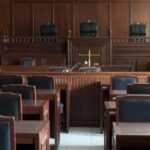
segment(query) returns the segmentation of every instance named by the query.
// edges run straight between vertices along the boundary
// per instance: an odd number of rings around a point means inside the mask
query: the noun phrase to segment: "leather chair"
[[[15,127],[15,122],[14,117],[12,117],[0,116],[0,149],[3,150],[16,150],[16,142]]]
[[[128,85],[127,86],[127,94],[150,94],[150,84],[130,84]]]
[[[48,23],[50,22],[47,23],[40,26],[40,33],[42,37],[47,37],[56,38],[58,35],[57,28],[56,24],[52,23]]]
[[[1,88],[3,92],[10,92],[17,93],[21,94],[23,100],[27,100],[25,99],[30,100],[36,100],[36,90],[35,86],[32,86],[24,84],[11,84],[7,85],[3,85]]]
[[[19,75],[8,75],[4,74],[6,75],[0,75],[0,88],[2,85],[15,84],[23,84],[23,76]]]
[[[111,78],[111,87],[109,87],[113,90],[126,90],[127,89],[127,85],[130,84],[134,84],[138,82],[138,78],[135,76],[114,76],[112,77]]]
[[[97,37],[98,35],[98,26],[97,22],[94,22],[90,20],[86,20],[88,21],[82,22],[80,24],[80,36],[83,37]]]
[[[36,65],[36,61],[35,58],[22,58],[21,61],[21,65],[26,66],[35,66]]]
[[[137,95],[133,94],[135,95],[130,95],[120,96],[116,97],[116,109],[117,107],[116,114],[116,121],[119,122],[150,122],[150,95]]]
[[[21,120],[22,118],[22,101],[21,96],[22,95],[13,93],[5,92],[1,92],[0,95],[0,114],[6,116],[11,116],[15,117],[16,120]]]
[[[54,77],[52,76],[45,76],[47,75],[43,76],[42,75],[40,76],[27,76],[27,81],[28,85],[32,85],[36,87],[36,89],[54,89]]]

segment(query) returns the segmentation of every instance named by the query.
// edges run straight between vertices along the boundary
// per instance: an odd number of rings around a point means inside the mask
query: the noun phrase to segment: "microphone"
[[[82,61],[84,62],[80,62],[76,64],[70,68],[70,71],[72,71],[77,68],[81,67],[81,66],[89,64],[88,63],[88,61]]]
[[[89,64],[88,63],[88,61],[82,61],[84,62],[80,62],[74,65],[70,68],[67,68],[63,69],[63,72],[70,72],[77,68],[81,67],[81,66]]]

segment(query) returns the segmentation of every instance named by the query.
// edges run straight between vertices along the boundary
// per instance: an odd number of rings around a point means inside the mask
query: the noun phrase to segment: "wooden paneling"
[[[146,71],[148,63],[150,59],[150,53],[149,48],[150,50],[150,46],[149,44],[143,45],[145,44],[114,44],[112,50],[113,48],[113,53],[112,57],[113,61],[113,64],[119,65],[120,64],[125,65],[129,64],[127,65],[133,65],[135,70],[142,71]]]
[[[38,2],[40,3],[35,3],[34,6],[34,19],[35,17],[34,22],[34,28],[35,26],[34,30],[35,28],[34,34],[35,32],[35,36],[40,36],[40,25],[41,25],[45,23],[50,22],[51,24],[52,20],[51,14],[52,12],[52,4],[49,2],[44,2],[46,3]]]
[[[115,2],[111,4],[111,19],[112,23],[111,21],[112,27],[112,36],[115,37],[128,37],[129,35],[129,3],[121,3]]]
[[[93,39],[87,38],[71,38],[73,39],[69,39],[68,50],[68,63],[69,65],[73,65],[77,63],[85,61],[89,61],[88,53],[90,49],[91,53],[91,55],[94,54],[98,55],[96,56],[92,56],[90,57],[91,61],[91,64],[93,67],[94,63],[97,63],[98,67],[100,65],[106,64],[110,64],[110,53],[109,48],[110,44],[109,42],[109,38],[91,38]],[[82,54],[86,54],[88,56],[81,56]]]
[[[4,29],[6,31],[7,30],[10,34],[11,30],[11,13],[10,6],[11,8],[10,0],[6,0],[4,1],[0,1],[0,44],[3,39]]]
[[[32,3],[15,3],[14,6],[14,21],[13,19],[14,25],[14,35],[17,36],[23,36],[21,35],[28,36],[32,36],[32,18],[33,20],[32,15]]]
[[[61,2],[57,3],[59,2],[55,3],[55,10],[58,10],[56,11],[55,12],[55,21],[57,25],[58,29],[58,36],[61,37],[65,37],[69,34],[68,33],[69,28],[72,32],[73,31],[72,16],[73,18],[72,7],[72,2],[67,2],[59,3]]]
[[[14,21],[14,30],[15,36],[31,36],[29,35],[39,36],[39,28],[42,23],[54,21],[57,25],[59,34],[59,37],[66,37],[68,29],[71,29],[73,37],[80,37],[80,22],[88,20],[96,21],[98,23],[100,36],[108,36],[110,30],[112,30],[112,37],[127,37],[129,34],[129,27],[130,23],[133,23],[138,21],[147,24],[147,29],[149,37],[150,11],[150,0],[110,0],[112,1],[104,0],[58,0],[54,1],[50,0],[21,0],[9,1],[7,0],[0,3],[1,12],[0,16],[3,21],[0,25],[0,29],[3,28],[7,28],[10,32],[12,27],[11,20]],[[11,7],[10,3],[12,3],[12,11]],[[4,11],[8,9],[7,13]],[[12,12],[14,9],[14,15]],[[34,29],[34,31],[31,30]]]
[[[70,100],[70,106],[71,104],[70,111],[71,109],[70,116],[71,117],[70,124],[73,126],[99,126],[100,124],[100,100],[101,102],[100,95],[100,86],[98,81],[94,78],[90,78],[87,76],[83,76],[85,77],[71,77],[70,79],[72,83],[72,89],[73,89],[70,94],[71,99]],[[79,110],[81,111],[78,111]],[[75,112],[77,113],[74,113]]]
[[[67,43],[63,40],[65,39],[59,39],[58,41],[46,43],[46,45],[44,42],[40,43],[30,43],[26,42],[20,43],[16,43],[14,42],[6,44],[3,49],[2,62],[3,65],[20,65],[21,59],[22,58],[35,58],[36,60],[36,65],[57,65],[66,65],[67,61]]]

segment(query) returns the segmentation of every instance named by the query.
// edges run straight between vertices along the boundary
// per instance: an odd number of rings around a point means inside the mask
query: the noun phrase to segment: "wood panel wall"
[[[99,36],[109,36],[110,32],[112,35],[112,37],[125,37],[129,35],[129,24],[136,22],[141,22],[147,24],[147,36],[149,36],[150,16],[150,1],[148,0],[88,0],[6,0],[0,2],[0,27],[1,37],[4,30],[8,30],[9,35],[20,36],[40,36],[40,25],[46,22],[53,22],[57,24],[58,29],[59,37],[62,38],[66,37],[69,29],[71,29],[73,37],[80,37],[80,23],[87,20],[96,21],[99,26]]]

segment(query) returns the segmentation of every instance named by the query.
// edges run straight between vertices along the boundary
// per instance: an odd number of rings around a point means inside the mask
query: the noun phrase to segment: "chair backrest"
[[[128,84],[127,87],[127,94],[150,94],[150,84]]]
[[[137,95],[133,94],[135,95],[130,95],[120,96],[116,97],[116,109],[117,107],[116,114],[116,121],[119,122],[150,122],[150,95]]]
[[[53,37],[53,38],[58,36],[58,33],[56,24],[52,23],[47,23],[40,26],[40,33],[42,37]]]
[[[7,85],[3,85],[1,88],[3,92],[10,92],[17,93],[21,94],[23,100],[27,100],[25,99],[30,100],[36,100],[36,90],[35,86],[32,86],[24,84],[11,84]]]
[[[112,77],[111,78],[111,87],[109,87],[113,90],[126,90],[127,89],[127,85],[130,84],[134,84],[138,82],[138,78],[135,76],[114,76]]]
[[[6,75],[0,75],[0,88],[2,85],[13,84],[22,84],[23,82],[23,76],[19,75],[8,75],[4,74]]]
[[[35,58],[22,58],[21,61],[21,65],[26,66],[35,66],[36,65],[36,61]]]
[[[15,136],[16,138],[15,131],[15,122],[14,117],[12,117],[0,116],[0,149],[3,150],[16,150],[16,142],[15,138],[16,140]]]
[[[0,115],[8,116],[12,116],[15,117],[16,120],[21,120],[22,118],[22,101],[21,96],[22,95],[13,93],[5,92],[1,92],[0,95]]]
[[[97,37],[98,35],[98,23],[97,22],[93,22],[93,21],[88,20],[84,22],[81,22],[80,25],[80,36],[83,37]]]
[[[27,84],[29,85],[33,85],[37,88],[35,89],[54,89],[54,77],[52,76],[27,76]]]

